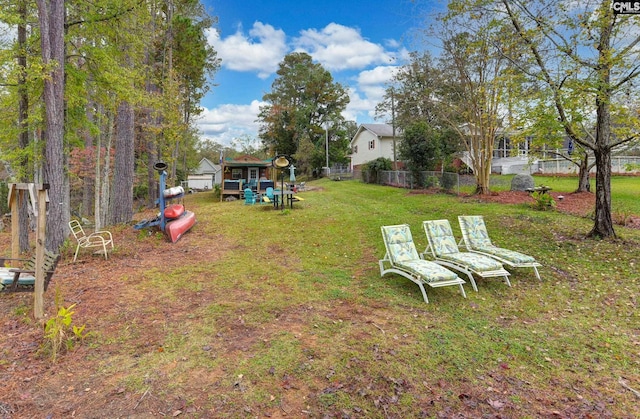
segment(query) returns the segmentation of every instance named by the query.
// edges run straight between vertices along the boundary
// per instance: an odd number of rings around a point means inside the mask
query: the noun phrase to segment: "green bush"
[[[442,188],[446,190],[451,190],[455,188],[456,187],[457,179],[457,175],[450,173],[445,173],[447,172],[443,173],[440,181],[441,185]]]
[[[371,183],[377,183],[378,177],[379,172],[384,171],[392,170],[392,163],[390,159],[381,157],[371,161],[370,161],[362,165],[362,177],[364,182]]]
[[[556,205],[555,201],[551,195],[546,193],[537,192],[533,194],[535,201],[533,205],[534,208],[542,211],[555,209]]]
[[[434,187],[438,187],[441,185],[437,176],[427,176],[424,182],[424,187],[427,188]]]

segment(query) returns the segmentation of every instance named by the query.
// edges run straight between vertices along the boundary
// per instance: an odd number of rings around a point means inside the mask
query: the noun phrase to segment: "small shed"
[[[188,188],[196,190],[209,190],[213,189],[214,185],[220,185],[222,181],[222,166],[212,163],[208,158],[202,158],[195,173],[188,175],[187,180]]]
[[[200,191],[205,190],[209,190],[213,189],[213,181],[214,175],[210,175],[189,175],[187,181],[188,181],[188,185],[189,190],[195,190]]]
[[[229,158],[224,160],[222,166],[223,172],[222,193],[222,197],[231,196],[242,197],[245,188],[249,188],[258,193],[265,192],[267,188],[274,186],[272,171],[271,159],[263,160],[253,156],[247,155],[243,155],[233,159]]]

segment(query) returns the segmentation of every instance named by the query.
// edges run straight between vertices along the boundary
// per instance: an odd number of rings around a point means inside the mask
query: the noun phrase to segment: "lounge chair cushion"
[[[535,263],[536,261],[534,257],[515,251],[494,246],[490,239],[482,216],[460,216],[459,220],[464,238],[471,250],[488,254],[504,259],[512,263],[517,264]]]
[[[438,259],[449,260],[464,265],[478,272],[498,270],[503,268],[502,264],[495,260],[485,256],[469,252],[460,252],[452,232],[450,224],[447,220],[435,220],[425,224],[425,228],[428,229],[434,254]]]
[[[13,283],[15,273],[10,272],[10,268],[0,267],[0,284],[5,285],[9,285]],[[20,275],[18,282],[21,285],[35,285],[35,277],[31,275]]]
[[[389,256],[393,264],[420,259],[419,255],[413,243],[412,237],[410,229],[403,225],[398,226],[388,226],[382,227],[386,234],[386,238],[389,252]]]
[[[423,278],[425,282],[429,283],[434,282],[455,280],[457,278],[457,274],[437,264],[424,260],[419,259],[417,260],[411,260],[394,264],[396,266],[415,274]]]
[[[441,257],[447,254],[452,254],[459,253],[459,249],[457,245],[449,223],[445,220],[435,220],[425,224],[425,225],[432,240],[431,244],[436,257]]]
[[[469,252],[459,252],[455,253],[449,253],[440,255],[439,259],[452,261],[458,263],[458,264],[467,266],[475,271],[480,272],[499,270],[503,268],[503,265],[499,262],[483,255]]]
[[[532,263],[536,262],[535,258],[531,256],[515,251],[507,249],[494,246],[483,246],[479,247],[474,247],[473,250],[495,256],[506,260],[512,263],[519,264]]]
[[[389,256],[393,265],[415,274],[425,279],[425,282],[432,282],[453,280],[457,278],[457,274],[441,266],[431,262],[420,259],[419,255],[413,243],[411,232],[409,228],[404,225],[398,226],[388,226],[382,227],[386,233],[387,243],[389,251]]]
[[[479,248],[492,246],[492,243],[490,239],[484,222],[482,217],[474,216],[467,216],[458,218],[463,227],[463,236],[466,232],[468,242],[474,250]]]

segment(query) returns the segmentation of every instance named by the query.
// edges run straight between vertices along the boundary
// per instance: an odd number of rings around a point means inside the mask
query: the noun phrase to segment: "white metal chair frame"
[[[75,252],[73,262],[75,262],[80,248],[88,248],[97,247],[101,248],[106,261],[108,258],[108,254],[107,247],[110,246],[113,251],[114,245],[111,232],[104,230],[94,232],[88,235],[85,232],[82,226],[78,220],[71,220],[69,223],[69,227],[77,242],[77,246]]]

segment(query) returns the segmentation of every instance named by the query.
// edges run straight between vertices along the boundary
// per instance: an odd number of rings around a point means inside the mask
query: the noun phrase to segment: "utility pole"
[[[395,171],[397,170],[396,157],[396,151],[395,118],[395,105],[394,92],[395,92],[394,88],[391,88],[391,99],[392,121],[392,130],[393,152],[393,170]]]
[[[328,130],[329,128],[328,121],[325,126],[326,136],[326,161],[327,175],[329,175],[329,170],[330,172],[329,165],[329,134]]]

